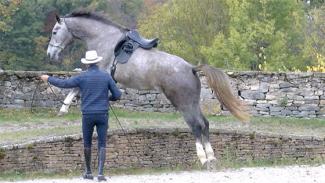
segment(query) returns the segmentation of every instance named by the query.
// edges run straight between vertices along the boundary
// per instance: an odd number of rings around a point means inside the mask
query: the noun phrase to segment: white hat
[[[104,57],[100,57],[98,56],[96,51],[94,50],[90,50],[92,51],[87,51],[85,55],[85,58],[82,58],[81,61],[83,64],[94,64],[100,62],[103,58]]]

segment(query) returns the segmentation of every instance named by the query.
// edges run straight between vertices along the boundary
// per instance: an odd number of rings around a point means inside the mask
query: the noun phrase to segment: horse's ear
[[[58,23],[61,23],[61,19],[60,19],[59,15],[56,14],[55,17],[56,15],[56,19]]]

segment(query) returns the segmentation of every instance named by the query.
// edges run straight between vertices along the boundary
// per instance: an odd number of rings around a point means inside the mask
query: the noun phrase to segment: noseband
[[[58,48],[62,51],[63,49],[64,51],[65,46],[63,46],[64,40],[61,44],[57,44],[50,42],[49,43],[50,46]],[[67,23],[64,18],[62,18],[64,23],[65,23],[66,27],[68,32],[73,36],[73,35],[72,31],[70,31]]]
[[[59,44],[54,44],[50,42],[49,44],[50,46],[58,48],[62,51],[64,48],[65,47]]]

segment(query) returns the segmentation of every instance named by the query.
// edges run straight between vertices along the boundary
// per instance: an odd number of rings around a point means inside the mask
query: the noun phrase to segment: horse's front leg
[[[67,96],[64,101],[64,103],[61,108],[58,114],[60,116],[64,115],[68,113],[68,110],[71,104],[73,99],[79,92],[79,88],[75,88],[71,90]]]

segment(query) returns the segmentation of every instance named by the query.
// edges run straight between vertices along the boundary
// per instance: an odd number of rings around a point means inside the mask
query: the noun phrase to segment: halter
[[[63,49],[64,51],[65,46],[63,46],[61,45],[65,42],[63,42],[60,44],[55,44],[51,42],[49,42],[49,45],[53,47],[59,48],[61,52]],[[71,32],[66,21],[65,22],[65,18],[62,18],[63,21],[66,26],[68,32],[73,36],[72,30]]]

